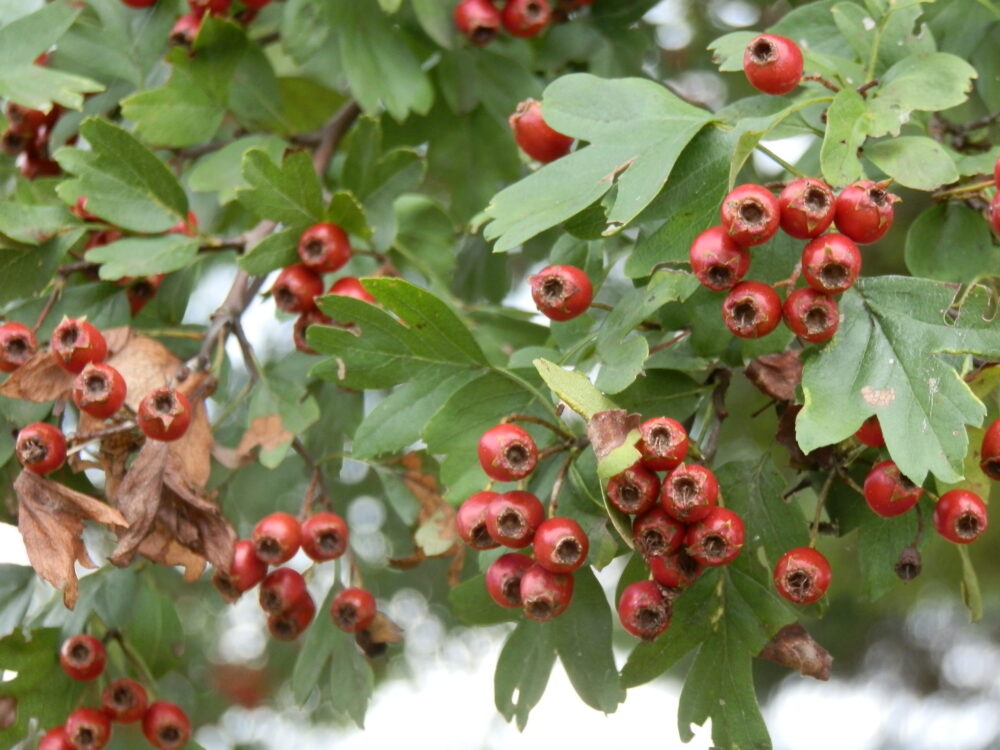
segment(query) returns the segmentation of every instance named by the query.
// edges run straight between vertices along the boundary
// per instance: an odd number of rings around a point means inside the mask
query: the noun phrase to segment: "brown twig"
[[[834,92],[839,92],[840,88],[838,86],[819,74],[810,74],[802,77],[802,81],[811,81],[819,83],[828,89]]]
[[[579,453],[579,450],[569,452],[554,481],[550,496],[548,511],[549,518],[555,517],[558,509],[558,497],[565,480],[566,476],[573,461]]]
[[[242,269],[237,272],[228,294],[220,306],[212,313],[202,346],[193,361],[192,367],[197,371],[204,371],[208,369],[213,353],[225,340],[232,331],[234,326],[259,290],[263,282],[263,277],[252,277]],[[262,222],[274,228],[273,222]]]
[[[649,349],[649,354],[650,356],[675,344],[687,337],[692,332],[688,329],[686,329],[681,331],[669,339]]]
[[[292,448],[304,461],[311,474],[310,483],[307,489],[305,498],[300,515],[303,519],[311,513],[318,499],[323,508],[333,511],[332,500],[320,466],[313,455],[307,449],[299,437],[295,437],[292,442]]]
[[[857,93],[866,99],[867,92],[872,88],[876,86],[881,82],[876,78],[869,81],[857,88]]]
[[[512,414],[505,417],[501,420],[502,423],[517,422],[525,422],[540,425],[568,440],[574,439],[573,435],[560,426],[541,418],[530,415],[522,414]]]
[[[317,173],[322,177],[325,173],[340,141],[361,112],[359,105],[353,99],[345,103],[324,128],[320,136],[320,140],[313,157],[313,163]]]

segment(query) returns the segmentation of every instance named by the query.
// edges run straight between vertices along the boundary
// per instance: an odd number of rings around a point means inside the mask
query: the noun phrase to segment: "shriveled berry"
[[[537,447],[529,432],[514,424],[504,423],[488,429],[480,439],[478,445],[478,454],[480,463],[485,473],[492,479],[499,481],[514,481],[524,478],[533,471],[537,463]]]
[[[780,210],[777,198],[765,187],[754,184],[745,184],[737,187],[724,198],[720,210],[721,224],[732,240],[742,246],[755,246],[766,242],[772,238],[778,229],[780,221]]]
[[[689,555],[682,548],[670,555],[651,557],[647,558],[653,578],[661,585],[670,588],[685,588],[695,582],[704,570],[704,566]]]
[[[873,512],[883,517],[893,517],[906,512],[916,504],[922,494],[922,489],[900,473],[894,461],[886,460],[875,465],[865,478],[863,489],[864,498]]]
[[[1000,481],[1000,418],[993,421],[985,431],[981,446],[980,457],[980,467],[984,474],[994,481]]]
[[[562,134],[550,127],[543,118],[541,105],[537,100],[529,99],[519,103],[515,113],[509,117],[509,123],[517,143],[528,156],[542,163],[549,163],[569,153],[574,139]]]
[[[486,521],[489,504],[501,495],[491,491],[481,491],[470,496],[459,508],[456,514],[456,526],[460,537],[466,544],[474,549],[481,550],[496,548],[500,545],[490,536]]]
[[[320,273],[328,273],[337,271],[351,259],[352,249],[347,235],[339,225],[327,222],[323,222],[314,225],[305,230],[300,237],[297,248],[298,254],[303,264]]]
[[[799,604],[810,604],[819,600],[829,588],[831,577],[831,571],[827,559],[820,553],[814,549],[806,547],[800,547],[789,550],[779,560],[772,575],[776,589],[783,598]]]
[[[60,665],[65,673],[72,679],[78,681],[89,681],[95,679],[103,673],[107,658],[104,644],[94,636],[80,634],[71,637],[64,641],[61,647],[59,657]]]
[[[660,488],[660,481],[656,473],[646,468],[641,461],[609,479],[607,487],[607,496],[610,503],[623,513],[638,515],[646,512],[656,503]]]
[[[859,442],[869,447],[877,448],[885,445],[885,441],[879,421],[877,416],[873,415],[865,420],[855,433],[854,436]]]
[[[864,180],[852,184],[844,188],[836,199],[835,223],[839,231],[858,244],[868,244],[877,241],[888,231],[892,224],[894,216],[894,203],[900,199],[886,190],[887,183],[877,183],[870,180]]]
[[[106,358],[108,350],[104,337],[95,327],[83,318],[76,319],[64,318],[55,328],[51,336],[50,346],[54,360],[63,369],[73,374],[81,372],[87,364],[101,362]]]
[[[499,544],[512,548],[523,548],[532,543],[535,532],[544,519],[544,509],[539,499],[531,492],[515,490],[500,495],[492,500],[487,507],[486,522],[489,535]]]
[[[144,716],[148,705],[148,696],[144,687],[134,680],[127,678],[119,678],[108,685],[102,692],[102,709],[117,723],[130,723],[138,721]]]
[[[529,557],[516,553],[507,553],[498,558],[486,569],[485,578],[487,591],[492,599],[499,605],[506,608],[518,608],[522,607],[521,592],[521,580],[524,574],[534,563]]]
[[[72,398],[77,407],[83,412],[98,419],[105,419],[116,413],[124,403],[127,389],[126,382],[117,369],[105,363],[88,364],[75,380],[72,391]]]
[[[160,750],[177,750],[185,746],[191,738],[191,728],[190,721],[186,713],[180,707],[173,703],[165,701],[157,701],[150,705],[142,719],[142,727],[143,733],[149,743]]]
[[[289,609],[285,611],[268,615],[267,622],[268,630],[275,639],[283,641],[291,641],[297,639],[308,627],[315,615],[316,611],[315,603],[310,595],[306,593]]]
[[[646,580],[629,584],[623,591],[618,601],[617,610],[622,625],[627,632],[645,640],[653,640],[666,630],[670,622],[672,611],[671,603],[664,597],[656,582]]]
[[[798,86],[802,78],[804,63],[801,51],[795,42],[785,37],[772,34],[761,34],[749,42],[744,53],[743,69],[747,79],[753,87],[764,93],[772,95],[782,95],[788,93]]]
[[[552,320],[565,321],[577,317],[589,308],[593,297],[593,290],[590,280],[580,268],[564,265],[551,265],[529,278],[532,297],[539,312]]]
[[[732,511],[721,507],[715,507],[705,518],[688,527],[685,539],[686,552],[697,561],[708,566],[721,566],[732,562],[741,552],[745,539],[745,532],[742,518]]]
[[[783,306],[783,316],[786,324],[796,336],[807,343],[821,343],[829,340],[834,336],[839,326],[839,307],[836,299],[811,287],[796,289],[789,294]]]
[[[837,233],[828,233],[818,237],[805,246],[801,258],[802,274],[810,287],[827,294],[839,294],[852,286],[860,273],[862,262],[860,251],[855,243],[845,235]]]
[[[308,595],[306,583],[302,575],[296,570],[282,567],[274,570],[265,577],[260,586],[259,601],[261,608],[269,614],[280,614],[289,611],[295,607],[300,599]]]
[[[543,521],[536,530],[533,540],[534,557],[538,565],[557,573],[569,573],[581,567],[586,561],[589,550],[589,541],[587,535],[576,521],[563,517],[555,517]]]
[[[311,516],[301,524],[301,547],[310,558],[317,561],[324,561],[336,559],[343,555],[347,548],[349,536],[348,528],[345,521],[340,515],[330,512],[319,512]]]
[[[39,422],[27,426],[18,431],[15,453],[20,463],[26,470],[39,475],[45,475],[57,470],[65,461],[67,444],[65,437],[60,429],[51,424]]]
[[[33,332],[26,326],[18,322],[10,321],[0,325],[0,372],[12,372],[30,360],[37,350],[37,341]]]
[[[671,517],[659,505],[634,519],[632,527],[633,542],[636,550],[648,559],[654,557],[669,555],[680,549],[683,543],[686,531],[684,525]]]
[[[259,584],[267,574],[267,564],[257,557],[253,542],[249,540],[240,540],[235,543],[233,558],[228,575],[219,569],[213,577],[213,583],[227,599],[232,600],[239,598],[241,594]]]
[[[479,46],[484,46],[495,39],[501,26],[502,21],[501,14],[489,0],[461,0],[456,7],[454,13],[454,20],[457,30],[475,44]]]
[[[723,303],[723,319],[728,329],[737,337],[751,339],[759,338],[772,332],[782,320],[782,303],[776,291],[769,285],[754,281],[744,281],[734,287],[727,295]]]
[[[79,708],[69,714],[64,725],[68,737],[71,745],[75,750],[102,750],[108,743],[111,733],[111,725],[110,718],[102,710],[91,708]]]
[[[526,38],[534,37],[541,33],[549,24],[552,16],[551,7],[548,0],[508,0],[502,12],[502,22],[504,27],[512,36]]]
[[[191,405],[184,393],[173,388],[164,386],[151,391],[142,399],[137,410],[136,421],[141,431],[150,439],[168,442],[178,440],[186,433],[191,421]]]
[[[977,493],[961,489],[954,489],[942,494],[935,506],[933,517],[934,525],[939,534],[949,541],[959,544],[968,544],[976,540],[986,531],[988,524],[987,507]]]
[[[749,249],[736,243],[723,226],[715,226],[703,232],[696,237],[689,250],[689,259],[693,273],[702,285],[714,291],[722,291],[730,289],[746,276],[750,263]]]
[[[687,432],[679,422],[669,417],[661,416],[645,420],[640,427],[640,440],[636,446],[642,456],[641,461],[646,468],[655,471],[670,471],[682,463],[688,452],[689,442]]]
[[[316,271],[302,264],[296,264],[282,270],[271,289],[271,293],[278,308],[287,312],[300,313],[315,309],[315,298],[323,293],[323,279]]]
[[[289,560],[298,552],[301,542],[301,528],[294,516],[284,512],[274,512],[259,521],[252,532],[252,539],[255,553],[259,559],[270,565],[279,565]]]
[[[64,726],[53,728],[46,732],[39,742],[38,746],[38,750],[73,750],[73,746],[70,742],[69,737]]]
[[[522,574],[520,591],[524,614],[529,618],[541,622],[548,621],[562,614],[570,605],[574,589],[574,579],[571,574],[555,573],[535,563]]]
[[[366,302],[374,304],[377,300],[363,286],[358,278],[349,276],[340,278],[332,284],[328,292],[330,294],[346,296]]]
[[[660,501],[665,512],[680,523],[689,524],[706,518],[716,505],[719,492],[718,481],[710,469],[697,464],[688,464],[677,467],[666,477],[661,488]]]
[[[835,196],[833,190],[822,180],[807,177],[794,180],[785,186],[779,195],[778,200],[780,211],[780,226],[786,234],[799,239],[813,238],[823,234],[833,221],[835,210]]]
[[[369,591],[359,588],[347,588],[338,593],[331,604],[331,616],[335,625],[344,631],[357,632],[367,629],[373,622],[377,611],[375,598]]]

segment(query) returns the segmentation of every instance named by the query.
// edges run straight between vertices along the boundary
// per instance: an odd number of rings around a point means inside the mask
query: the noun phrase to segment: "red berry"
[[[41,739],[38,746],[38,750],[73,750],[73,746],[70,742],[69,737],[64,727],[59,726],[49,730]]]
[[[552,572],[535,563],[522,574],[520,592],[524,613],[528,618],[542,622],[550,620],[562,614],[568,607],[572,598],[574,587],[574,577],[570,574]]]
[[[5,110],[10,130],[26,139],[33,140],[38,130],[46,125],[47,119],[46,113],[36,109],[31,109],[10,101],[6,105]]]
[[[186,713],[178,705],[165,701],[157,701],[150,705],[142,719],[142,731],[149,743],[160,750],[176,750],[185,746],[191,738],[191,728],[190,721]]]
[[[323,279],[316,271],[302,264],[296,264],[282,270],[271,289],[277,307],[285,312],[302,313],[315,308],[315,298],[323,293]]]
[[[366,590],[359,588],[347,588],[338,593],[331,605],[331,616],[335,625],[342,630],[349,632],[358,632],[366,629],[373,623],[376,613],[376,602],[374,596]]]
[[[101,362],[106,358],[108,350],[104,337],[95,327],[83,318],[76,319],[64,318],[56,327],[52,334],[50,345],[54,360],[62,369],[73,374],[81,372],[87,364]]]
[[[653,578],[661,585],[670,588],[684,588],[694,583],[704,570],[704,566],[686,553],[683,549],[679,549],[676,553],[668,555],[651,557],[647,558]]]
[[[198,16],[202,16],[208,13],[215,15],[220,15],[225,13],[229,10],[232,0],[188,0],[188,4],[192,12]]]
[[[547,27],[551,20],[551,9],[548,0],[509,0],[502,12],[502,18],[503,26],[512,36],[526,38],[537,36]]]
[[[779,560],[774,571],[773,578],[776,589],[783,598],[799,604],[810,604],[820,600],[830,586],[831,572],[827,559],[820,553],[814,549],[806,547],[799,547],[788,551]]]
[[[729,235],[723,226],[715,226],[703,232],[696,237],[689,250],[689,259],[693,273],[702,285],[714,291],[723,291],[731,288],[745,277],[750,264],[750,255],[748,249],[737,244]]]
[[[980,468],[989,478],[995,481],[1000,481],[1000,418],[993,421],[984,433],[980,454]]]
[[[818,291],[828,294],[839,294],[853,285],[861,270],[861,255],[857,246],[850,238],[838,233],[830,233],[820,236],[805,246],[802,254],[801,263],[803,276],[809,285]]]
[[[295,323],[293,330],[293,340],[296,347],[301,352],[312,355],[318,354],[308,343],[306,337],[307,329],[312,325],[333,325],[333,320],[317,309],[313,309],[302,313]]]
[[[366,302],[374,304],[376,300],[363,286],[357,278],[348,276],[339,279],[331,285],[328,293],[338,295],[350,297]]]
[[[90,233],[89,237],[84,248],[84,254],[95,248],[102,247],[113,243],[123,238],[125,234],[116,230],[103,230]]]
[[[633,542],[637,551],[648,559],[672,554],[681,548],[685,534],[685,526],[669,516],[661,507],[657,506],[634,519],[632,527]]]
[[[217,570],[213,578],[213,583],[227,599],[232,600],[239,598],[241,594],[255,586],[263,580],[267,573],[267,564],[258,558],[254,549],[253,541],[248,540],[240,540],[235,543],[233,558],[228,574]]]
[[[949,541],[959,544],[968,544],[976,540],[986,531],[988,524],[987,509],[982,499],[976,494],[970,491],[959,489],[955,489],[942,494],[935,506],[933,517],[935,527],[939,534]]]
[[[347,548],[349,533],[345,520],[340,516],[331,512],[321,512],[313,515],[301,524],[301,547],[310,558],[317,561],[324,561],[336,559],[343,555]]]
[[[574,318],[585,312],[590,306],[593,296],[591,281],[581,269],[565,265],[551,265],[529,278],[532,297],[538,310],[548,318],[558,321],[566,321]]]
[[[63,642],[59,655],[60,665],[65,673],[72,679],[78,681],[89,681],[95,679],[103,673],[107,657],[104,645],[101,641],[90,635],[81,634],[70,637]]]
[[[647,640],[653,640],[666,630],[670,622],[672,611],[670,603],[666,600],[655,582],[646,580],[629,584],[623,591],[617,606],[619,618],[625,630],[635,636]]]
[[[181,391],[165,386],[150,391],[141,401],[137,410],[136,421],[141,431],[150,439],[168,442],[180,439],[186,432],[191,420],[191,406],[186,395]]]
[[[173,26],[168,36],[169,43],[176,46],[189,47],[194,43],[200,29],[202,21],[202,16],[196,13],[188,13],[180,17]]]
[[[607,496],[610,503],[623,513],[638,515],[647,512],[656,502],[660,488],[660,480],[654,472],[646,468],[641,461],[609,479],[607,487]]]
[[[994,234],[1000,236],[1000,190],[993,197],[987,210],[987,219]]]
[[[65,437],[60,429],[50,424],[39,422],[26,426],[18,432],[15,452],[19,461],[26,470],[39,475],[48,474],[60,468],[65,460],[67,444]]]
[[[0,372],[12,372],[31,359],[37,350],[37,340],[31,329],[19,323],[11,321],[0,325]]]
[[[537,564],[555,573],[569,573],[581,567],[586,561],[589,550],[589,541],[587,535],[576,521],[563,517],[555,517],[543,521],[536,530],[533,541],[534,556]]]
[[[813,288],[808,287],[795,290],[789,294],[783,306],[783,315],[785,322],[795,335],[805,342],[818,343],[827,341],[833,337],[839,326],[839,306],[836,299]]]
[[[110,718],[102,710],[91,708],[80,708],[69,714],[64,725],[71,746],[76,750],[102,750],[107,744],[110,738],[111,730]]]
[[[732,511],[721,507],[716,507],[703,519],[688,527],[685,542],[686,552],[698,562],[708,566],[720,566],[728,564],[740,554],[745,540],[744,526],[741,517]]]
[[[536,530],[544,519],[544,509],[539,499],[530,492],[515,490],[500,495],[492,500],[487,507],[486,522],[488,533],[496,542],[510,548],[523,548],[531,544]]]
[[[743,69],[750,84],[761,92],[772,95],[782,95],[788,93],[798,86],[802,78],[804,62],[801,51],[795,42],[785,37],[771,34],[760,34],[747,45],[744,55]]]
[[[242,0],[244,6],[250,9],[255,10],[259,10],[267,6],[273,0]]]
[[[519,103],[515,113],[510,116],[508,120],[516,141],[522,150],[532,158],[542,163],[549,163],[569,153],[574,139],[554,130],[543,120],[541,104],[537,100],[529,99]]]
[[[518,608],[522,606],[521,593],[521,580],[524,574],[533,564],[531,558],[517,553],[507,553],[498,558],[487,568],[485,575],[487,591],[492,599],[499,605],[506,608]]]
[[[80,410],[95,418],[105,419],[116,413],[124,403],[126,395],[126,384],[124,378],[116,369],[105,363],[88,364],[75,380],[72,391],[73,401]]]
[[[299,598],[291,608],[283,612],[270,614],[267,619],[267,625],[270,633],[275,639],[283,641],[291,641],[297,639],[307,628],[312,621],[316,613],[316,606],[311,596],[307,593]]]
[[[123,4],[129,7],[136,8],[143,8],[152,7],[158,0],[122,0]]]
[[[922,493],[922,489],[900,473],[894,461],[887,460],[876,464],[865,478],[863,490],[864,498],[871,509],[878,515],[884,517],[894,517],[907,511],[917,503]]]
[[[778,230],[780,219],[780,207],[777,199],[767,188],[754,184],[745,184],[737,187],[724,198],[720,208],[720,214],[722,226],[734,242],[742,246],[752,246],[764,243],[771,239]]]
[[[863,444],[870,447],[877,448],[885,445],[885,441],[877,415],[872,415],[865,420],[855,433],[854,437]]]
[[[499,481],[515,481],[524,478],[533,471],[537,463],[537,446],[529,433],[515,424],[503,423],[489,429],[480,439],[478,445],[478,454],[480,463],[485,473],[492,479]]]
[[[1000,187],[1000,157],[998,157],[995,163],[994,170],[994,182],[996,186]]]
[[[102,708],[113,720],[119,723],[130,723],[138,721],[144,716],[148,705],[148,698],[146,690],[139,682],[126,678],[120,678],[109,684],[102,693]]]
[[[500,13],[489,0],[461,0],[454,10],[454,20],[457,30],[478,46],[484,46],[493,40],[497,35],[502,22]]]
[[[465,543],[473,549],[482,550],[495,548],[500,545],[489,535],[486,519],[488,506],[495,499],[501,496],[497,493],[490,491],[481,491],[470,496],[459,508],[456,515],[456,524],[459,535]]]
[[[299,600],[308,595],[306,583],[302,575],[298,572],[290,568],[278,568],[266,576],[260,585],[259,602],[262,609],[269,614],[281,614],[287,612],[296,607]]]
[[[38,151],[30,142],[18,157],[16,164],[22,176],[28,180],[33,180],[39,177],[58,176],[61,172],[61,168],[57,162],[47,157],[46,153]]]
[[[252,533],[252,539],[256,555],[261,560],[270,565],[279,565],[291,559],[300,548],[301,538],[301,527],[297,520],[290,514],[283,512],[275,512],[260,520],[256,525]]]
[[[773,288],[766,284],[754,281],[744,281],[734,287],[727,295],[723,303],[723,319],[728,329],[737,337],[751,339],[759,338],[773,332],[782,318],[782,304],[780,298]]]
[[[669,417],[661,416],[646,420],[640,427],[640,440],[636,446],[642,456],[641,461],[646,468],[655,471],[669,471],[681,464],[688,452],[689,440],[685,429],[680,423]]]
[[[314,225],[303,232],[299,239],[297,251],[303,264],[320,273],[328,273],[337,271],[351,259],[352,251],[347,234],[338,225],[327,222],[322,222]]]
[[[165,233],[170,234],[180,234],[192,237],[197,236],[199,223],[196,214],[192,211],[188,211],[186,218],[180,220]]]
[[[800,239],[816,238],[825,231],[833,221],[835,209],[835,196],[831,188],[824,181],[814,178],[799,178],[786,185],[778,197],[780,212],[780,225],[787,235]]]
[[[156,294],[164,279],[165,274],[156,274],[156,275],[141,277],[134,280],[127,286],[126,293],[132,317],[136,316]]]
[[[835,223],[839,231],[858,244],[868,244],[877,241],[888,231],[892,224],[894,216],[894,204],[900,198],[886,191],[886,183],[876,183],[870,180],[864,180],[852,184],[844,188],[836,199]]]
[[[718,483],[713,473],[705,467],[697,464],[680,465],[670,473],[663,482],[660,495],[661,504],[666,513],[679,522],[687,524],[704,519],[716,505],[719,491]]]

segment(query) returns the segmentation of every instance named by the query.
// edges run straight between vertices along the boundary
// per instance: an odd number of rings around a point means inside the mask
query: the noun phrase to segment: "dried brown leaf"
[[[110,559],[113,564],[120,566],[128,565],[138,547],[151,531],[156,520],[163,492],[164,476],[169,456],[169,443],[148,440],[116,489],[115,493],[109,496],[129,522],[129,527],[119,537],[119,541]]]
[[[190,583],[198,580],[204,571],[207,563],[204,557],[184,547],[161,525],[157,524],[149,534],[140,543],[137,551],[141,555],[155,562],[169,567],[180,566],[184,568],[184,580]]]
[[[12,373],[0,387],[0,395],[15,399],[37,402],[48,402],[67,397],[74,381],[74,376],[59,367],[55,362],[48,350],[40,350],[31,359]]]
[[[796,437],[795,426],[796,417],[802,409],[802,405],[793,405],[783,409],[779,408],[780,416],[775,438],[778,443],[788,449],[791,463],[796,467],[814,469],[832,469],[836,456],[835,446],[827,446],[815,449],[808,454],[804,454],[798,445]]]
[[[832,657],[828,651],[815,641],[800,624],[796,623],[782,628],[763,649],[758,656],[797,671],[804,676],[809,676],[825,682],[830,679],[832,664]]]
[[[183,364],[180,359],[161,343],[151,338],[140,336],[132,336],[123,348],[108,359],[108,363],[120,372],[127,384],[126,405],[134,411],[144,396],[153,389],[175,383],[177,374],[181,369]]]
[[[372,624],[366,631],[370,637],[371,641],[375,643],[396,643],[404,641],[403,629],[383,613],[377,612],[374,620]]]
[[[252,419],[248,428],[242,437],[236,449],[237,454],[242,461],[249,457],[255,449],[259,447],[269,451],[293,440],[295,436],[285,428],[281,416],[276,413]]]
[[[615,409],[595,413],[586,426],[587,434],[598,460],[602,459],[624,443],[629,433],[634,429],[638,429],[641,423],[641,416],[637,414],[631,414],[625,410]]]
[[[802,368],[799,351],[791,350],[780,353],[765,355],[752,360],[747,366],[745,372],[749,380],[761,391],[772,398],[783,401],[794,401],[796,397],[796,389],[801,382]]]

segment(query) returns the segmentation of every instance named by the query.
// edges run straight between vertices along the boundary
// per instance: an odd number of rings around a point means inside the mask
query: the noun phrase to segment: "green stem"
[[[798,177],[805,177],[806,175],[791,164],[780,157],[768,148],[759,143],[756,145],[756,150],[760,152],[775,162],[789,173]]]

